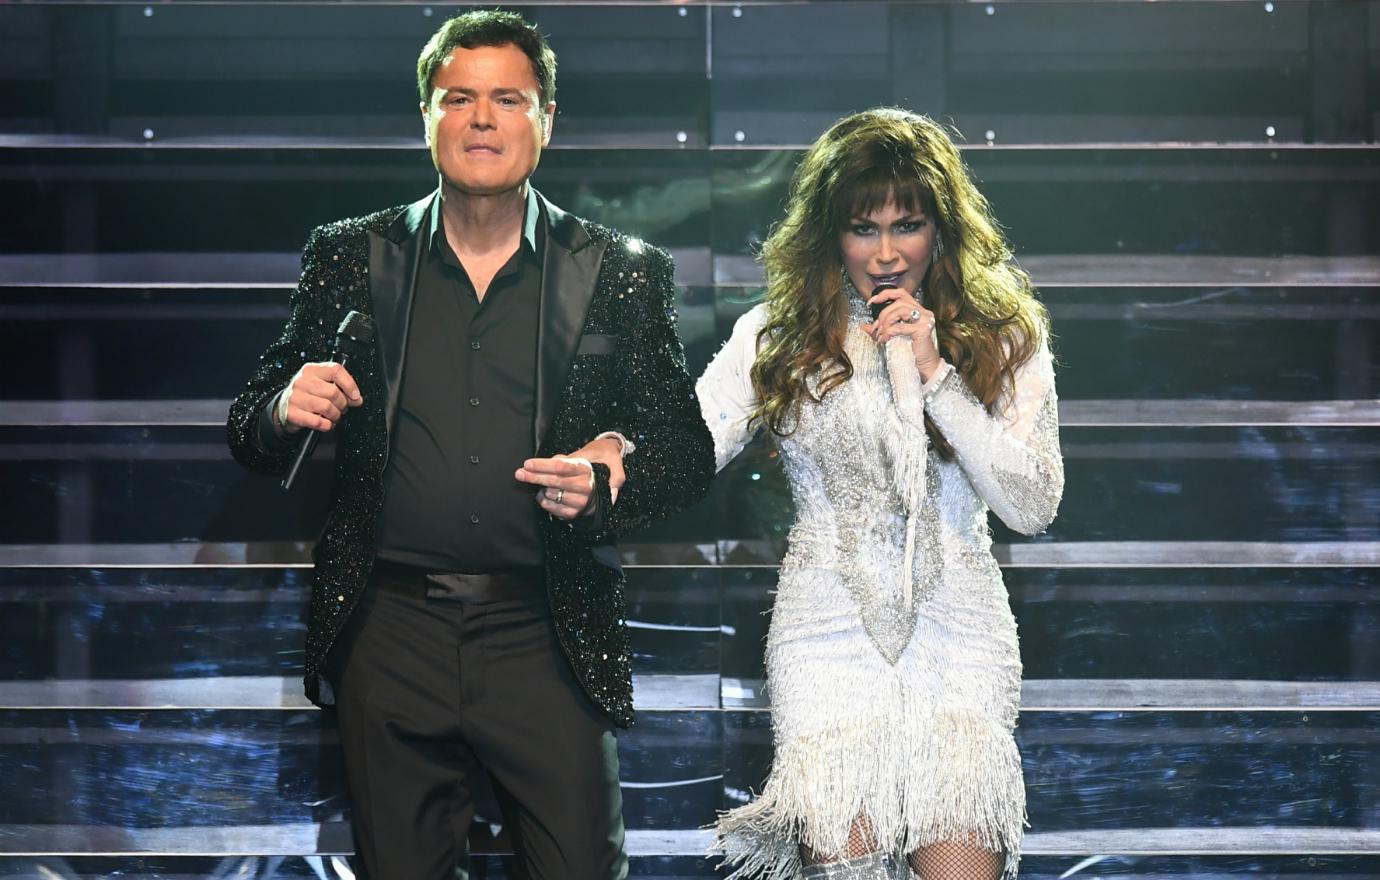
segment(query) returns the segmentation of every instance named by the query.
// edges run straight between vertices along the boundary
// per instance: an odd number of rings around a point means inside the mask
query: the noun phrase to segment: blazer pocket
[[[583,334],[581,338],[576,355],[608,355],[613,353],[619,336],[611,334]]]

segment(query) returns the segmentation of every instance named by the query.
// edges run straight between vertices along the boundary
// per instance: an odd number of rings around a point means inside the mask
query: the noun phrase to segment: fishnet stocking
[[[1004,853],[987,849],[972,843],[946,841],[921,848],[909,856],[909,863],[918,880],[998,880],[1002,875],[1006,861]]]
[[[1006,860],[1004,852],[991,850],[970,841],[945,841],[921,848],[910,855],[908,862],[916,880],[1000,880],[1004,872]],[[869,819],[861,815],[853,822],[844,851],[836,853],[821,853],[802,846],[801,857],[807,867],[832,865],[860,858],[878,851],[878,842]]]
[[[869,819],[865,816],[860,816],[854,822],[850,829],[849,837],[843,853],[820,853],[802,846],[802,859],[806,865],[817,865],[849,860],[873,853],[878,849],[878,844]]]

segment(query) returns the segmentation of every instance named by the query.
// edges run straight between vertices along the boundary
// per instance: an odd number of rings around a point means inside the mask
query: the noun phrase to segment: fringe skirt
[[[783,567],[767,647],[767,690],[771,701],[775,754],[772,770],[758,798],[719,817],[714,850],[732,869],[729,879],[794,880],[801,868],[801,847],[823,854],[843,853],[856,819],[865,818],[880,851],[901,859],[928,845],[948,841],[970,842],[1006,855],[1006,876],[1016,876],[1025,821],[1025,800],[1020,758],[1013,736],[1019,705],[1021,669],[1014,621],[1001,579],[949,566],[945,583],[922,606],[910,641],[894,665],[884,660],[863,628],[859,611],[847,601],[835,571]]]

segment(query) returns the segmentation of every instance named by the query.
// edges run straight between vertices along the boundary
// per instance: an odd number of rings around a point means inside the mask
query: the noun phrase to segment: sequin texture
[[[1043,528],[1052,520],[1063,487],[1051,358],[1046,347],[1016,372],[1017,394],[988,413],[947,364],[923,386],[907,344],[879,349],[859,327],[870,318],[860,300],[853,299],[845,345],[855,374],[818,404],[804,403],[792,436],[776,439],[799,514],[779,577],[767,642],[766,674],[775,748],[772,772],[759,797],[720,816],[714,850],[728,859],[731,878],[798,879],[801,847],[824,854],[844,852],[855,819],[866,815],[881,851],[899,860],[922,847],[942,841],[966,840],[1006,854],[1006,875],[1014,877],[1020,857],[1025,800],[1020,758],[1012,735],[1019,710],[1021,667],[1015,624],[991,547],[988,510],[1021,530]],[[761,305],[744,316],[697,386],[720,468],[747,444],[756,427],[748,419],[757,404],[749,375],[766,310]],[[954,462],[931,455],[924,426],[927,414],[956,451]]]
[[[909,868],[903,863],[894,863],[886,854],[875,853],[868,855],[837,862],[809,866],[802,871],[799,880],[911,880]]]
[[[671,515],[703,496],[713,472],[712,439],[702,423],[675,324],[673,264],[667,252],[587,221],[582,227],[603,257],[582,333],[615,336],[612,354],[577,354],[569,368],[558,409],[538,454],[570,453],[604,430],[619,431],[639,446],[625,461],[627,482],[613,505],[605,466],[596,464],[596,487],[606,518],[598,530],[578,529],[553,519],[545,524],[548,593],[559,640],[588,696],[621,727],[632,723],[631,651],[625,621],[624,580],[615,543],[619,534]],[[256,444],[259,413],[305,362],[328,359],[340,318],[350,309],[373,315],[369,277],[370,235],[384,235],[408,205],[322,226],[311,233],[304,249],[302,274],[291,300],[291,316],[280,338],[268,348],[242,393],[231,405],[227,423],[229,444],[235,459],[255,470],[280,477],[288,468],[293,451],[270,452]],[[372,359],[352,369],[365,403],[340,423],[332,501],[326,527],[314,550],[315,580],[309,607],[305,659],[305,686],[308,697],[321,706],[334,701],[321,672],[327,655],[363,589],[373,564],[375,525],[382,503],[384,467],[388,450],[382,367]]]

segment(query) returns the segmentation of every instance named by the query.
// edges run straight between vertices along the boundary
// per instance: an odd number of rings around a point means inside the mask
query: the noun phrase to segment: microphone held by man
[[[284,490],[291,488],[302,465],[313,452],[321,433],[331,431],[348,409],[361,405],[363,401],[356,382],[347,370],[347,364],[367,354],[372,348],[375,332],[374,321],[362,312],[351,310],[338,327],[334,353],[330,362],[305,364],[279,397],[274,417],[286,433],[305,431],[292,464],[282,482]]]

